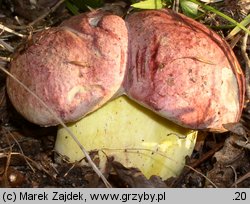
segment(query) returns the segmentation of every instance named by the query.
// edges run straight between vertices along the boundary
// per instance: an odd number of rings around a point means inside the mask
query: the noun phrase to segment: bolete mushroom
[[[182,126],[193,129],[202,129],[221,132],[225,131],[223,124],[239,121],[243,105],[244,97],[244,76],[233,52],[225,41],[215,33],[196,21],[182,15],[169,10],[149,10],[130,14],[126,19],[126,24],[120,17],[100,11],[96,11],[74,17],[62,23],[59,27],[50,29],[34,35],[32,44],[22,52],[17,54],[11,63],[10,71],[44,101],[48,105],[66,122],[71,122],[83,117],[87,114],[92,113],[74,124],[69,124],[72,131],[78,134],[84,145],[88,150],[103,149],[128,166],[135,166],[141,169],[148,177],[154,173],[166,178],[171,174],[159,167],[159,157],[163,158],[161,167],[166,167],[166,160],[170,159],[183,165],[183,156],[191,152],[196,133],[170,123],[166,118]],[[45,126],[58,124],[46,109],[42,106],[13,80],[8,77],[7,84],[7,91],[12,102],[18,111],[25,117],[32,122]],[[82,158],[83,154],[73,155],[81,151],[68,145],[72,145],[64,131],[60,128],[56,148],[60,153],[65,154],[73,161]],[[170,150],[169,146],[179,144],[187,150],[181,155],[182,159],[180,163],[173,155],[179,152],[178,145]],[[105,103],[123,93],[146,108],[141,107],[123,96],[110,102],[106,106],[102,107]],[[132,155],[124,150],[149,150],[150,154],[143,153]],[[170,152],[170,156],[159,156],[159,152]],[[69,153],[64,145],[74,151]],[[125,158],[121,159],[121,150]],[[185,135],[186,140],[179,136]],[[65,141],[62,145],[59,141]],[[154,159],[150,162],[149,157]]]
[[[127,31],[124,20],[118,16],[99,11],[77,15],[62,23],[59,27],[53,28],[34,34],[30,43],[27,48],[15,55],[10,66],[10,72],[15,76],[46,103],[65,122],[72,122],[97,109],[113,97],[119,90],[123,80],[127,62]],[[43,105],[38,102],[35,98],[11,78],[7,78],[7,91],[10,99],[16,110],[31,122],[44,126],[58,125],[58,122]]]
[[[112,158],[127,167],[132,167],[140,169],[144,175],[148,178],[153,175],[157,175],[164,179],[179,175],[185,163],[186,156],[190,156],[193,150],[196,141],[197,131],[195,131],[181,127],[145,108],[125,96],[121,96],[111,101],[101,108],[85,117],[77,122],[68,124],[68,126],[80,142],[88,151],[97,151],[96,159],[99,161],[99,167],[102,172],[105,172],[107,161],[107,157]],[[80,161],[84,156],[81,150],[63,127],[59,127],[55,147],[56,152],[67,157],[70,162]]]
[[[182,126],[194,129],[204,129],[221,132],[226,131],[222,126],[225,124],[238,121],[242,112],[244,97],[244,77],[235,55],[227,43],[218,35],[203,25],[183,15],[174,12],[170,10],[149,10],[134,13],[126,18],[129,31],[129,52],[127,73],[124,87],[128,96],[164,117],[169,119]]]

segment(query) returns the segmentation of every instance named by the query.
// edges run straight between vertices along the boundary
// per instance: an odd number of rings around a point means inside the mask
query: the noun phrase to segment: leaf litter
[[[59,155],[53,150],[57,131],[56,127],[48,128],[42,128],[28,122],[19,115],[14,109],[10,103],[6,95],[5,84],[6,75],[1,72],[0,79],[0,187],[105,187],[105,185],[90,166],[82,166],[80,162],[70,163],[61,155]],[[163,181],[158,177],[154,176],[148,179],[137,169],[133,168],[126,168],[111,158],[108,159],[107,167],[104,176],[113,187],[209,187],[213,186],[210,181],[217,187],[250,187],[250,162],[249,151],[250,115],[250,105],[249,98],[247,98],[241,121],[237,124],[226,124],[225,126],[230,132],[220,134],[204,133],[200,132],[200,139],[191,157],[186,159],[186,166],[178,177],[168,179],[167,181]],[[41,30],[47,27],[56,25],[61,21],[71,15],[62,3],[62,1],[54,0],[48,4],[40,5],[38,4],[33,7],[27,3],[29,1],[1,1],[0,6],[0,66],[6,69],[14,51],[23,43],[23,38],[29,35],[31,31]],[[247,66],[249,58],[240,58],[241,51],[247,56],[249,55],[249,40],[245,39],[244,49],[240,49],[241,45],[241,40],[245,36],[243,32],[237,32],[238,39],[235,43],[235,52],[238,57],[243,69]],[[217,26],[220,24],[220,20],[215,19],[211,22]],[[227,6],[228,0],[223,5],[223,9]],[[26,12],[32,8],[34,12]],[[250,85],[249,79],[247,79],[247,85]],[[22,2],[24,7],[19,8]],[[238,13],[233,13],[233,18]],[[247,74],[250,70],[244,70]],[[56,158],[60,157],[60,163]],[[125,8],[123,3],[122,11]],[[242,13],[239,18],[242,20]],[[108,1],[109,6],[112,1]],[[206,22],[207,14],[204,18]],[[225,31],[219,31],[220,34]]]

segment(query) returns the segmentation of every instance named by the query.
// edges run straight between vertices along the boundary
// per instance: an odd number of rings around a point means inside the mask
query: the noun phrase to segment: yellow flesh
[[[185,162],[185,156],[192,153],[196,140],[197,132],[183,128],[161,117],[132,101],[125,96],[121,96],[105,105],[105,106],[94,112],[78,122],[67,125],[78,138],[81,143],[88,151],[95,150],[99,150],[100,168],[103,172],[106,161],[106,155],[114,157],[116,161],[120,162],[127,167],[136,167],[140,169],[148,179],[152,175],[157,175],[165,179],[179,174],[183,167]],[[59,128],[55,148],[57,152],[68,157],[72,162],[80,160],[84,157],[80,149],[73,140],[63,128]]]

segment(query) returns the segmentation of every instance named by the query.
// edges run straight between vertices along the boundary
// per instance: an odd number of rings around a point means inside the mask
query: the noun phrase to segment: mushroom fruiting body
[[[33,35],[32,40],[25,49],[15,55],[11,63],[10,72],[15,76],[41,99],[65,122],[72,122],[97,109],[113,97],[120,90],[124,76],[127,60],[127,29],[124,21],[120,17],[102,12],[92,12],[73,17],[63,23],[58,27],[42,31]],[[58,125],[58,122],[41,103],[12,79],[8,77],[7,82],[7,89],[9,97],[14,106],[25,118],[34,123],[44,126]]]
[[[132,14],[126,19],[129,31],[129,45],[128,68],[124,87],[127,95],[134,100],[164,117],[171,120],[182,126],[194,129],[204,129],[221,132],[224,131],[223,124],[239,121],[243,105],[244,89],[244,76],[233,52],[227,43],[218,35],[203,25],[183,15],[174,12],[170,10],[147,10],[149,11],[137,12]]]
[[[149,10],[130,14],[125,21],[120,17],[100,11],[91,12],[73,17],[65,21],[58,27],[49,29],[34,35],[31,43],[14,57],[11,63],[10,72],[14,75],[43,100],[65,122],[72,122],[99,108],[112,98],[125,92],[129,97],[158,114],[182,126],[193,129],[202,129],[224,132],[223,124],[239,121],[243,105],[244,89],[244,79],[241,69],[233,52],[226,42],[218,35],[201,24],[185,16],[169,10]],[[44,126],[57,125],[58,123],[46,108],[12,79],[7,78],[7,89],[10,99],[17,110],[31,122]]]
[[[100,162],[99,167],[104,173],[107,157],[114,157],[114,160],[120,162],[127,167],[135,167],[140,169],[144,175],[148,178],[153,175],[157,175],[164,179],[178,175],[182,169],[185,163],[185,157],[191,154],[195,144],[197,132],[179,126],[155,114],[151,111],[134,102],[125,96],[121,96],[77,122],[67,125],[70,129],[77,137],[80,142],[88,151],[98,151],[97,158]],[[57,138],[55,146],[55,150],[62,155],[65,155],[72,162],[81,160],[84,156],[81,150],[70,136],[64,128],[60,127],[58,131]]]
[[[223,124],[237,122],[241,114],[244,98],[244,79],[241,69],[233,52],[225,41],[215,33],[196,21],[169,10],[149,10],[130,14],[126,20],[126,24],[120,17],[100,11],[96,11],[74,17],[62,23],[59,27],[49,29],[34,35],[31,44],[15,56],[11,63],[10,71],[14,75],[47,104],[65,122],[75,121],[94,111],[80,121],[69,125],[87,150],[103,150],[107,155],[112,156],[126,166],[140,168],[147,177],[155,174],[165,178],[178,174],[183,165],[185,156],[191,154],[195,142],[196,132],[191,133],[186,129],[169,122],[166,118],[182,126],[192,129],[202,129],[224,132]],[[59,122],[51,115],[49,111],[12,79],[7,78],[7,89],[10,99],[17,110],[30,121],[43,126],[55,125]],[[66,155],[73,161],[82,159],[83,155],[81,151],[63,129],[59,129],[56,150],[62,154]],[[123,93],[138,103],[138,105],[123,96],[101,107],[108,101]],[[178,170],[171,169],[178,166]]]

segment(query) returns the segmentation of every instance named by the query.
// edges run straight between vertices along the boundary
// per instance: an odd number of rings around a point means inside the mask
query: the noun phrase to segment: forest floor
[[[82,166],[78,163],[70,163],[63,159],[59,163],[54,158],[60,156],[54,150],[54,146],[56,138],[57,127],[47,128],[43,128],[30,123],[17,113],[8,99],[5,86],[6,75],[0,71],[0,187],[105,187],[101,180],[90,167]],[[250,187],[250,145],[246,139],[250,137],[250,103],[247,96],[243,112],[240,122],[229,127],[230,132],[222,133],[217,133],[199,132],[197,142],[193,153],[190,158],[187,158],[186,166],[178,177],[169,179],[164,182],[156,175],[147,180],[141,172],[137,169],[133,168],[125,168],[120,163],[110,160],[109,163],[110,168],[105,175],[107,179],[113,187],[216,187]],[[70,13],[62,1],[55,0],[49,1],[40,1],[35,5],[31,5],[30,1],[24,0],[17,1],[5,0],[0,1],[0,25],[5,26],[0,28],[0,66],[8,69],[10,59],[21,44],[25,43],[25,37],[31,32],[58,25],[61,21],[70,17]],[[229,42],[233,47],[235,53],[244,71],[250,68],[246,65],[250,62],[244,55],[248,56],[250,49],[249,42],[244,32],[240,32]],[[226,1],[217,6],[218,10],[225,12],[237,21],[241,21],[248,13],[247,6],[240,6],[233,5],[235,1]],[[209,13],[200,20],[203,23],[210,26],[223,37],[227,36],[231,29],[219,28],[225,22],[213,14]],[[128,6],[119,8],[119,3],[115,9],[126,10]],[[246,79],[247,87],[250,82]],[[115,1],[107,1],[110,3]]]

